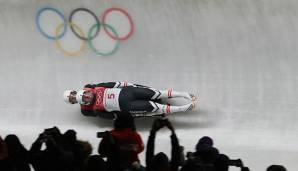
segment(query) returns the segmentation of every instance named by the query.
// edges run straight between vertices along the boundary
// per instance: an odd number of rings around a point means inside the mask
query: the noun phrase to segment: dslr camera
[[[102,138],[108,135],[110,133],[107,131],[103,131],[105,132],[97,132],[96,136],[97,134],[97,138]]]
[[[230,159],[229,164],[229,166],[239,167],[242,169],[239,171],[249,171],[249,168],[244,166],[244,165],[241,159],[237,159],[233,160]]]
[[[54,135],[58,133],[59,131],[57,127],[52,127],[54,128],[48,128],[44,129],[44,131],[42,134],[41,132],[40,139],[43,143],[44,142],[45,142],[50,139],[53,139]]]

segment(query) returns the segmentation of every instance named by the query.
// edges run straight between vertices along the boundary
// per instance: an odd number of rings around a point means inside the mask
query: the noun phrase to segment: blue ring
[[[48,10],[52,11],[56,13],[61,17],[64,22],[64,28],[62,34],[57,37],[58,39],[62,38],[65,34],[67,30],[67,23],[64,15],[58,10],[54,8],[50,7],[43,7],[45,8],[41,8],[37,13],[36,18],[36,24],[38,29],[41,33],[43,35],[49,39],[53,40],[57,38],[53,36],[51,36],[46,33],[41,29],[39,20],[40,16],[44,11]]]

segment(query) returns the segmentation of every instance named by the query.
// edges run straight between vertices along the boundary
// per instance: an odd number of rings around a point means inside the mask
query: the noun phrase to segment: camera
[[[49,135],[47,136],[53,135],[58,133],[60,131],[56,128],[58,127],[54,127],[52,128],[48,128],[44,129],[44,134]]]
[[[229,162],[229,166],[233,166],[241,168],[241,171],[249,171],[249,168],[248,167],[244,167],[244,165],[241,159],[236,159],[234,160],[230,160]]]
[[[47,133],[43,133],[41,134],[40,135],[40,140],[41,142],[45,142],[49,139],[49,135],[45,134]]]
[[[230,159],[229,164],[231,166],[239,167],[243,167],[244,166],[242,160],[240,159],[233,159],[235,160]]]
[[[97,134],[97,138],[102,138],[106,136],[107,134],[108,136],[108,131],[104,131],[106,132],[97,132],[96,136]]]
[[[58,128],[56,127],[51,127],[53,128],[48,128],[44,129],[44,131],[40,134],[39,138],[41,142],[46,142],[51,139],[51,140],[56,138],[54,137],[56,136],[60,133]]]

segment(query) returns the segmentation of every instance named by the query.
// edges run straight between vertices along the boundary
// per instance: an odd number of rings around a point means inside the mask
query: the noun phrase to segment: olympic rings
[[[134,31],[134,25],[132,19],[128,13],[122,9],[114,7],[107,9],[103,14],[102,19],[102,23],[105,24],[106,24],[106,19],[107,15],[113,11],[118,11],[124,14],[128,19],[130,24],[130,28],[131,28],[129,32],[126,36],[120,37],[116,37],[110,33],[107,29],[107,27],[103,27],[105,31],[112,39],[117,40],[123,41],[127,39],[131,36]]]
[[[63,37],[65,35],[67,28],[66,20],[63,14],[58,10],[54,8],[50,7],[43,7],[45,8],[41,8],[37,13],[36,18],[36,24],[38,29],[43,35],[49,39],[53,39],[52,40],[56,39],[56,37],[48,35],[48,34],[44,32],[40,26],[40,22],[39,22],[41,14],[46,11],[48,10],[53,12],[59,15],[62,19],[64,23],[64,29],[62,33],[57,38],[59,39]]]
[[[86,49],[86,43],[92,51],[98,55],[105,56],[113,54],[119,48],[120,42],[126,40],[133,34],[134,30],[134,26],[133,21],[131,17],[124,9],[118,8],[113,7],[105,10],[102,16],[102,24],[96,16],[91,10],[84,8],[77,8],[71,12],[68,21],[65,18],[62,12],[52,7],[45,7],[37,11],[36,17],[36,23],[38,30],[42,35],[51,40],[54,40],[57,47],[60,51],[69,56],[74,56],[79,54]],[[105,23],[108,14],[113,11],[118,11],[124,14],[128,19],[130,27],[131,27],[128,34],[120,37],[116,30],[109,24]],[[56,13],[64,21],[56,27],[54,36],[50,35],[44,31],[40,25],[41,14],[46,11],[50,11]],[[96,47],[92,41],[94,39],[98,36],[102,27],[107,36],[116,41],[114,48],[108,52],[99,52]],[[83,42],[80,46],[79,50],[72,52],[65,50],[62,45],[60,39],[64,37],[66,33],[68,25],[70,28],[74,35],[83,41]],[[88,34],[85,34],[81,27],[73,21],[73,16],[80,11],[86,12],[94,18],[96,23],[91,27],[89,29]],[[61,30],[63,26],[63,32]]]
[[[73,17],[75,13],[77,13],[79,11],[84,11],[90,14],[95,18],[96,22],[96,23],[101,23],[99,21],[99,20],[93,12],[88,9],[84,8],[78,8],[74,10],[73,10],[70,15],[69,18],[69,23],[73,23],[72,20]],[[72,26],[72,24],[70,27],[73,33],[79,38],[83,40],[89,40],[85,37],[83,37],[78,34]],[[100,28],[100,24],[99,25],[99,27],[97,27],[95,34],[89,38],[93,39],[98,35]]]
[[[105,52],[99,52],[94,46],[92,42],[91,36],[93,31],[96,26],[97,30],[100,25],[98,24],[94,24],[96,25],[93,25],[89,31],[88,36],[88,42],[89,46],[96,54],[104,56],[113,54],[114,53],[115,53],[119,46],[119,42],[117,39],[116,42],[114,49],[112,49],[112,51],[104,53]],[[114,34],[117,38],[118,36],[118,35],[115,29],[109,25],[105,24],[103,24],[104,28],[106,27],[110,29]]]
[[[86,43],[84,40],[83,43],[81,45],[79,50],[74,52],[70,52],[64,49],[61,44],[59,40],[60,39],[55,39],[55,43],[59,50],[61,50],[61,51],[69,56],[75,56],[79,54],[86,49]],[[74,23],[70,23],[69,21],[68,25],[69,25],[73,28],[77,29],[81,37],[84,37],[85,36],[84,33],[81,28]],[[64,26],[64,23],[62,23],[56,28],[55,33],[55,37],[58,37],[59,33],[60,29],[61,31],[62,26]]]

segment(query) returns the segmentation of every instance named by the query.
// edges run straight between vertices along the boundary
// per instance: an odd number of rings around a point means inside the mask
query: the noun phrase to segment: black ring
[[[72,18],[75,13],[79,11],[84,11],[90,14],[95,18],[96,21],[100,26],[101,22],[100,24],[99,20],[93,12],[88,9],[84,8],[78,8],[74,10],[73,10],[70,15],[69,17],[69,21],[70,23],[72,22]],[[79,35],[81,34],[78,34],[75,30],[71,24],[70,27],[72,31],[78,38],[82,40],[86,40],[87,42],[88,38],[87,37],[83,37]],[[90,40],[94,39],[98,34],[100,29],[100,27],[97,27],[97,29],[95,33],[91,38]]]

